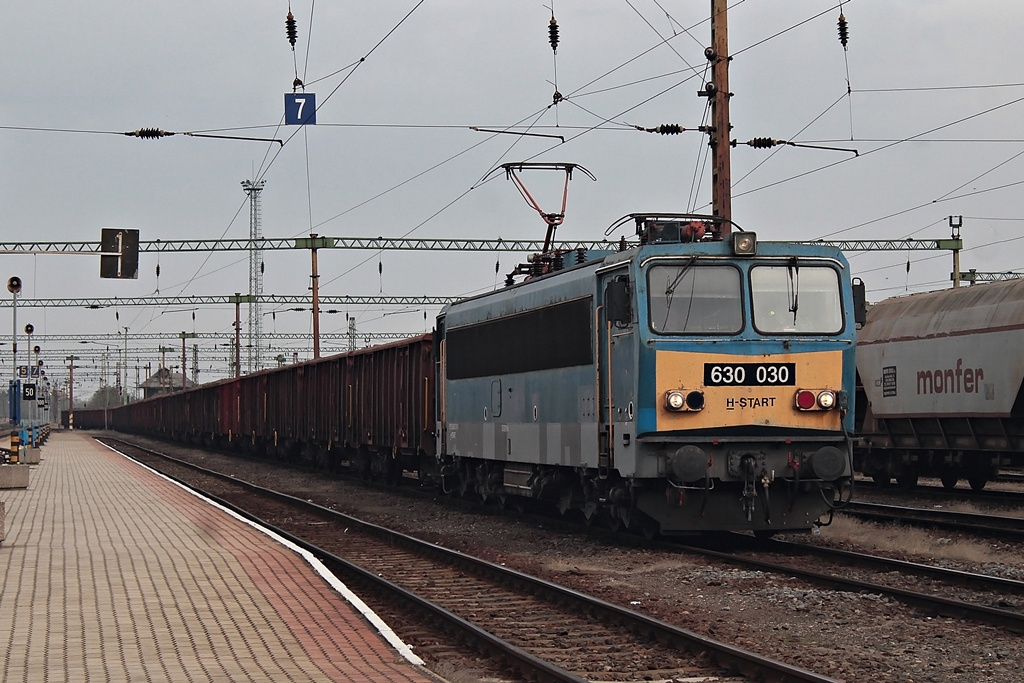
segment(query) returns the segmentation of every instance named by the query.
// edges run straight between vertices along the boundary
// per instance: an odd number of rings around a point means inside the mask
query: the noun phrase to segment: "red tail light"
[[[796,399],[796,405],[799,410],[810,410],[816,407],[817,399],[814,392],[806,390],[801,390],[797,392]]]

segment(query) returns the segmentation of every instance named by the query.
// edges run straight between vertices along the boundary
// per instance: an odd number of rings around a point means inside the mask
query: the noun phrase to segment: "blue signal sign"
[[[285,123],[288,125],[301,125],[316,124],[316,101],[315,94],[311,93],[285,93]]]

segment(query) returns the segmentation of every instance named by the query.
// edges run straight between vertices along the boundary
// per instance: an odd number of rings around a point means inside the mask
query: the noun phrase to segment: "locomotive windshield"
[[[743,326],[740,271],[734,267],[722,265],[694,265],[694,260],[681,264],[651,266],[648,276],[650,304],[650,324],[655,332],[666,334],[731,334],[739,332]]]
[[[843,323],[839,277],[836,269],[826,266],[810,266],[795,263],[783,266],[755,266],[750,270],[751,293],[754,327],[760,333],[814,334],[834,334],[843,330]]]

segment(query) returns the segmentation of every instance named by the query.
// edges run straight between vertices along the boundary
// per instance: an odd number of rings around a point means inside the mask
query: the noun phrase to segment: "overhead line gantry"
[[[216,296],[132,297],[116,298],[73,298],[19,299],[18,307],[73,307],[97,309],[124,306],[187,306],[214,305],[235,305],[240,297],[236,295]],[[459,297],[421,296],[324,296],[320,298],[321,305],[354,306],[399,306],[428,307],[443,306],[459,299]],[[271,306],[309,307],[310,303],[309,296],[264,294],[258,297],[260,303]],[[12,302],[0,299],[0,308],[12,307]]]
[[[542,240],[430,238],[417,239],[381,237],[318,237],[318,248],[327,248],[380,251],[385,250],[507,252],[539,252],[545,247]],[[260,239],[163,240],[139,241],[139,252],[198,252],[309,249],[309,238],[264,238]],[[853,240],[816,240],[809,243],[831,246],[843,251],[893,251],[950,250],[963,248],[962,239]],[[90,254],[101,253],[100,242],[0,242],[0,254]],[[579,249],[604,251],[636,246],[636,241],[607,239],[556,242],[552,248],[568,253]]]

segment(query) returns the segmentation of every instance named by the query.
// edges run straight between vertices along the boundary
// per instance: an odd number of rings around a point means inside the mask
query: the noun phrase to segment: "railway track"
[[[1015,580],[921,564],[807,544],[775,540],[761,540],[739,537],[736,541],[741,547],[727,553],[698,547],[684,546],[688,552],[697,552],[718,560],[731,562],[750,569],[790,574],[815,584],[844,591],[863,591],[885,595],[934,615],[966,619],[997,626],[1024,634],[1024,582]],[[822,561],[812,570],[806,568],[808,555]],[[906,585],[925,584],[922,590],[910,589]],[[952,593],[962,597],[951,598]]]
[[[501,668],[529,680],[557,681],[682,680],[747,681],[832,681],[836,680],[757,655],[540,579],[372,525],[306,501],[255,486],[134,445],[103,438],[119,444],[118,449],[187,481],[189,486],[205,489],[210,496],[264,522],[323,558],[369,601],[384,605],[384,611],[396,613],[393,624],[401,623],[422,643],[424,633],[448,632],[460,651],[460,641],[469,641],[489,659],[502,662]],[[410,605],[421,616],[418,624],[408,624]],[[316,537],[318,548],[302,538]]]
[[[950,489],[940,485],[920,483],[909,489],[894,485],[880,487],[868,480],[858,480],[855,500],[863,496],[893,498],[917,498],[937,501],[948,504],[953,501],[960,501],[997,506],[1014,505],[1024,505],[1024,490],[1012,490],[988,488],[978,491],[968,488],[960,488]]]
[[[886,522],[963,532],[990,538],[1009,539],[1017,541],[1024,540],[1024,519],[1015,517],[959,512],[937,509],[927,509],[875,503],[851,502],[839,513],[876,522]]]

